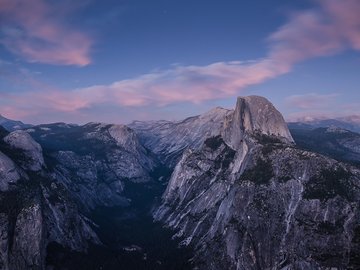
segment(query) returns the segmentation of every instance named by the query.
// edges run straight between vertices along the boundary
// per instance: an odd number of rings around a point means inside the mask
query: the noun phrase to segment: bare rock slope
[[[98,239],[87,220],[80,212],[69,191],[58,181],[59,175],[55,173],[50,173],[45,167],[42,149],[27,133],[20,131],[15,131],[1,139],[0,148],[0,269],[8,270],[27,269],[45,269],[46,247],[51,242],[56,242],[67,248],[81,252],[86,252],[90,242],[99,243]]]
[[[360,171],[354,167],[314,153],[298,149],[294,144],[286,124],[281,115],[266,99],[258,97],[246,97],[238,99],[234,112],[228,114],[218,136],[207,138],[200,148],[185,151],[180,161],[176,166],[164,195],[161,206],[154,212],[154,217],[176,231],[176,236],[184,239],[182,244],[194,247],[195,251],[194,262],[201,269],[358,269],[360,265],[360,211],[359,207],[360,193]]]

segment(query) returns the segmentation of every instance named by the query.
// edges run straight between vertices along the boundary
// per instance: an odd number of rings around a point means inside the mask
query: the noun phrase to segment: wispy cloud
[[[91,62],[90,56],[90,52],[92,41],[87,35],[79,31],[75,30],[64,22],[64,18],[60,18],[57,14],[58,11],[55,4],[51,5],[44,0],[0,0],[0,13],[2,24],[0,27],[0,43],[13,53],[25,59],[30,62],[36,62],[60,65],[70,65],[85,66]]]
[[[356,50],[360,49],[358,42],[360,38],[360,13],[360,1],[354,0],[318,0],[319,6],[313,9],[292,14],[286,24],[282,26],[268,38],[269,50],[267,57],[249,62],[220,62],[205,66],[178,66],[172,69],[157,72],[126,80],[117,81],[109,85],[100,85],[76,90],[66,94],[64,98],[68,95],[80,99],[72,109],[79,109],[77,105],[90,106],[95,103],[111,102],[123,106],[139,106],[147,104],[160,105],[179,102],[191,102],[196,103],[208,100],[233,96],[238,94],[248,86],[258,84],[291,71],[295,64],[310,58],[335,54],[349,48]]]
[[[197,103],[210,100],[238,95],[249,86],[262,83],[267,80],[288,73],[298,63],[311,58],[333,55],[348,49],[360,50],[360,0],[317,0],[317,6],[311,9],[294,13],[289,16],[288,21],[268,37],[268,54],[263,58],[247,62],[220,62],[205,66],[176,66],[170,69],[154,72],[130,79],[117,81],[108,85],[97,85],[65,92],[56,90],[47,91],[46,95],[40,91],[29,93],[33,97],[32,105],[42,111],[49,110],[53,111],[70,112],[85,110],[95,106],[110,105],[133,107],[140,106],[159,106],[184,102]],[[19,48],[20,53],[33,60],[50,59],[58,63],[85,65],[90,61],[87,56],[90,43],[86,38],[77,32],[73,32],[69,41],[60,42],[54,49],[65,48],[66,53],[51,57],[51,47],[46,51],[37,53]],[[62,27],[50,22],[50,29],[38,26],[37,19],[29,19],[29,27],[25,26],[28,16],[21,12],[17,15],[22,25],[30,39],[37,38],[52,42],[64,34]],[[311,107],[312,99],[322,99],[323,97],[313,94],[300,101],[300,97],[292,97],[288,102],[296,103],[304,109]],[[43,20],[47,19],[44,2],[40,0],[30,0],[40,6],[34,9]],[[18,44],[19,38],[9,39],[15,43],[14,49]],[[25,44],[33,49],[33,43],[25,40]],[[11,0],[0,0],[11,7]],[[74,42],[78,44],[75,49],[70,45]],[[16,96],[20,101],[16,104],[21,104],[21,97]],[[29,2],[24,0],[15,2]]]
[[[335,93],[331,94],[323,94],[325,95],[314,93],[308,93],[310,94],[297,95],[293,95],[286,98],[285,97],[285,101],[286,105],[295,109],[310,110],[318,109],[327,108],[335,103],[335,98],[339,96],[340,95]]]

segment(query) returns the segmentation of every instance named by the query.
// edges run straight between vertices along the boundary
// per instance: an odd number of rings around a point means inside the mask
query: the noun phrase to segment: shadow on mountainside
[[[164,167],[154,172],[153,179],[150,183],[134,183],[127,181],[125,187],[125,196],[131,200],[128,207],[99,207],[93,211],[91,218],[98,226],[94,228],[104,246],[90,245],[88,254],[84,254],[70,251],[55,243],[50,243],[47,249],[48,255],[46,261],[48,269],[124,269],[129,270],[134,269],[180,269],[191,269],[191,264],[189,261],[192,256],[192,251],[188,248],[179,248],[179,240],[172,240],[173,232],[163,228],[161,224],[152,222],[151,210],[160,198],[166,186],[164,182],[157,180],[163,178],[168,178],[170,175],[170,171]]]

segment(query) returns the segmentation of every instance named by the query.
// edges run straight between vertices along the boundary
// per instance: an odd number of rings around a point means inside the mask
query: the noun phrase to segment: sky
[[[260,95],[269,99],[283,114],[286,120],[290,121],[340,117],[360,114],[360,0],[354,0],[195,0],[61,0],[0,0],[0,115],[32,124],[57,122],[80,123],[95,122],[128,123],[134,120],[153,120],[160,119],[177,120],[202,113],[216,106],[231,108],[235,105],[237,96]]]

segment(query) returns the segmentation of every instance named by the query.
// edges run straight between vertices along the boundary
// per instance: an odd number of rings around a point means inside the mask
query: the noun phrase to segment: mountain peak
[[[279,137],[283,141],[289,143],[293,143],[294,141],[291,135],[284,119],[280,112],[276,109],[270,101],[263,97],[257,96],[248,96],[246,97],[238,97],[233,116],[226,124],[225,133],[229,143],[235,148],[239,145],[245,134],[257,132],[266,135]]]

